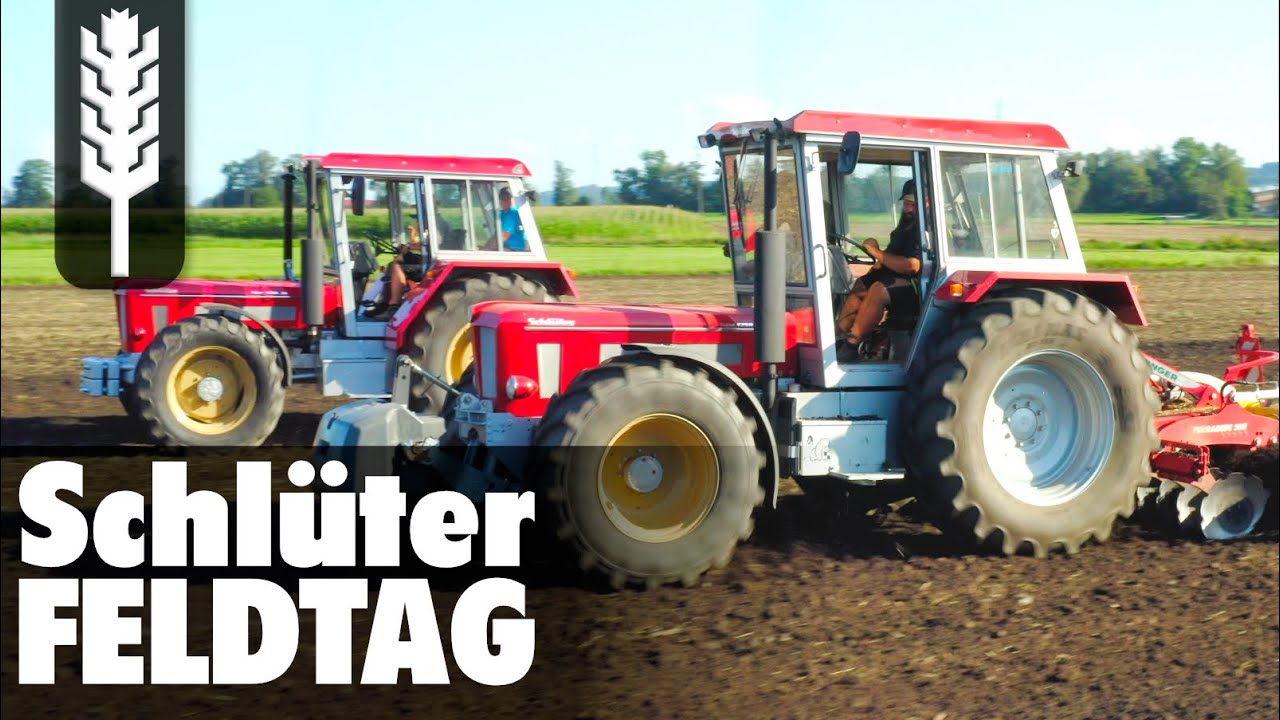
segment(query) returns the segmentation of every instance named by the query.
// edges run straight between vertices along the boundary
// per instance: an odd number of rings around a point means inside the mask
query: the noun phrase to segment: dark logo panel
[[[55,260],[61,276],[81,289],[106,288],[123,279],[151,286],[165,285],[181,273],[185,252],[186,165],[185,160],[185,3],[168,0],[131,0],[113,5],[99,0],[57,0],[55,24]]]

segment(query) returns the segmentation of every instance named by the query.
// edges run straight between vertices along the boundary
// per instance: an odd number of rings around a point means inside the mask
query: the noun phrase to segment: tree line
[[[1097,153],[1065,153],[1060,160],[1085,160],[1086,173],[1065,183],[1071,209],[1083,212],[1186,214],[1218,219],[1248,216],[1254,204],[1249,188],[1249,171],[1236,151],[1219,143],[1210,146],[1186,136],[1168,148],[1156,147],[1137,152],[1109,149]],[[616,187],[599,189],[594,199],[573,184],[573,171],[561,160],[554,163],[550,200],[554,205],[621,204],[668,206],[696,212],[723,212],[724,198],[719,179],[703,181],[701,162],[673,162],[663,150],[641,151],[639,165],[612,171]],[[284,189],[282,176],[287,166],[301,167],[301,154],[279,157],[262,149],[247,158],[223,164],[224,188],[199,204],[206,207],[281,207]],[[47,161],[33,158],[22,163],[2,201],[6,207],[48,207],[53,205],[53,165]],[[295,205],[303,202],[302,182],[295,184]]]
[[[1253,199],[1249,189],[1248,170],[1236,151],[1222,144],[1206,145],[1188,136],[1175,142],[1171,148],[1156,147],[1135,153],[1111,148],[1098,153],[1067,155],[1063,160],[1080,159],[1085,161],[1086,170],[1083,176],[1067,180],[1065,186],[1072,209],[1084,212],[1176,214],[1190,214],[1217,219],[1242,217],[1252,213]]]

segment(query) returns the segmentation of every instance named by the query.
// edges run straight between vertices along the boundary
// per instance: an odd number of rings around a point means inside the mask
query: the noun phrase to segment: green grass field
[[[729,273],[729,264],[720,251],[726,231],[723,215],[693,213],[667,208],[629,206],[590,206],[586,207],[538,207],[535,212],[551,259],[562,262],[582,275],[688,275]],[[188,216],[188,251],[184,277],[249,278],[281,275],[280,209],[228,210],[195,209]],[[1276,227],[1276,219],[1255,219],[1218,224],[1207,239],[1087,240],[1082,244],[1089,268],[1247,267],[1280,265],[1280,247],[1275,239],[1243,239],[1232,234],[1232,227]],[[60,284],[53,259],[53,212],[46,209],[28,210],[4,209],[0,216],[0,282],[7,285]],[[1202,238],[1207,233],[1205,221],[1167,221],[1155,215],[1076,215],[1076,222],[1085,225],[1166,224],[1172,237],[1193,228]],[[362,227],[386,226],[385,212],[372,211],[359,219]],[[305,230],[301,214],[297,223],[299,235]]]
[[[1087,268],[1092,270],[1109,269],[1197,268],[1268,267],[1280,267],[1280,256],[1274,251],[1161,250],[1157,249],[1140,250],[1120,249],[1092,249],[1088,247],[1084,249]]]
[[[1175,228],[1180,225],[1244,226],[1253,227],[1280,227],[1280,220],[1273,218],[1252,217],[1223,220],[1203,219],[1187,216],[1176,219],[1172,216],[1129,213],[1077,213],[1073,215],[1076,225],[1168,225]]]
[[[645,245],[626,247],[599,245],[595,246],[549,246],[549,259],[565,264],[581,275],[697,275],[729,272],[729,263],[718,246]],[[186,277],[245,279],[282,276],[282,256],[278,241],[197,236],[188,238],[187,261],[181,274]],[[7,285],[46,285],[63,283],[55,266],[52,234],[29,234],[15,238],[6,237],[0,248],[0,283]],[[296,250],[295,262],[300,262],[300,250]]]
[[[633,206],[587,206],[583,207],[536,207],[535,214],[540,233],[548,245],[674,245],[679,246],[702,245],[720,247],[727,235],[727,223],[722,215],[705,215],[669,208]]]

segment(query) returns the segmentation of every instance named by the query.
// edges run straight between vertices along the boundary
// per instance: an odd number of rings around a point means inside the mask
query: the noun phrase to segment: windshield
[[[730,253],[736,283],[752,283],[755,275],[754,234],[764,226],[764,183],[765,167],[762,147],[744,147],[736,149],[727,149],[723,158],[724,182],[728,192],[728,217],[730,237]],[[789,285],[807,285],[807,273],[803,249],[804,235],[800,212],[799,188],[793,148],[780,146],[777,155],[778,186],[776,229],[790,233],[787,246],[787,281]]]
[[[418,196],[419,192],[419,181],[413,178],[387,178],[365,177],[365,204],[363,213],[356,216],[350,195],[353,190],[354,174],[334,177],[347,192],[335,196],[335,202],[341,201],[349,243],[368,243],[370,251],[376,255],[394,255],[402,246],[417,246],[422,234]]]

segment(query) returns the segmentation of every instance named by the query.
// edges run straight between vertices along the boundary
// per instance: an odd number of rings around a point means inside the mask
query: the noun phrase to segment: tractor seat
[[[349,245],[353,262],[352,276],[356,298],[363,297],[369,278],[379,269],[374,248],[368,240],[351,241]]]
[[[378,270],[378,264],[375,251],[371,243],[366,240],[359,240],[350,242],[351,255],[353,262],[353,273],[367,277]]]
[[[830,283],[832,294],[842,298],[852,291],[856,279],[853,275],[839,248],[831,244],[826,244],[828,266],[831,270],[831,279]]]

